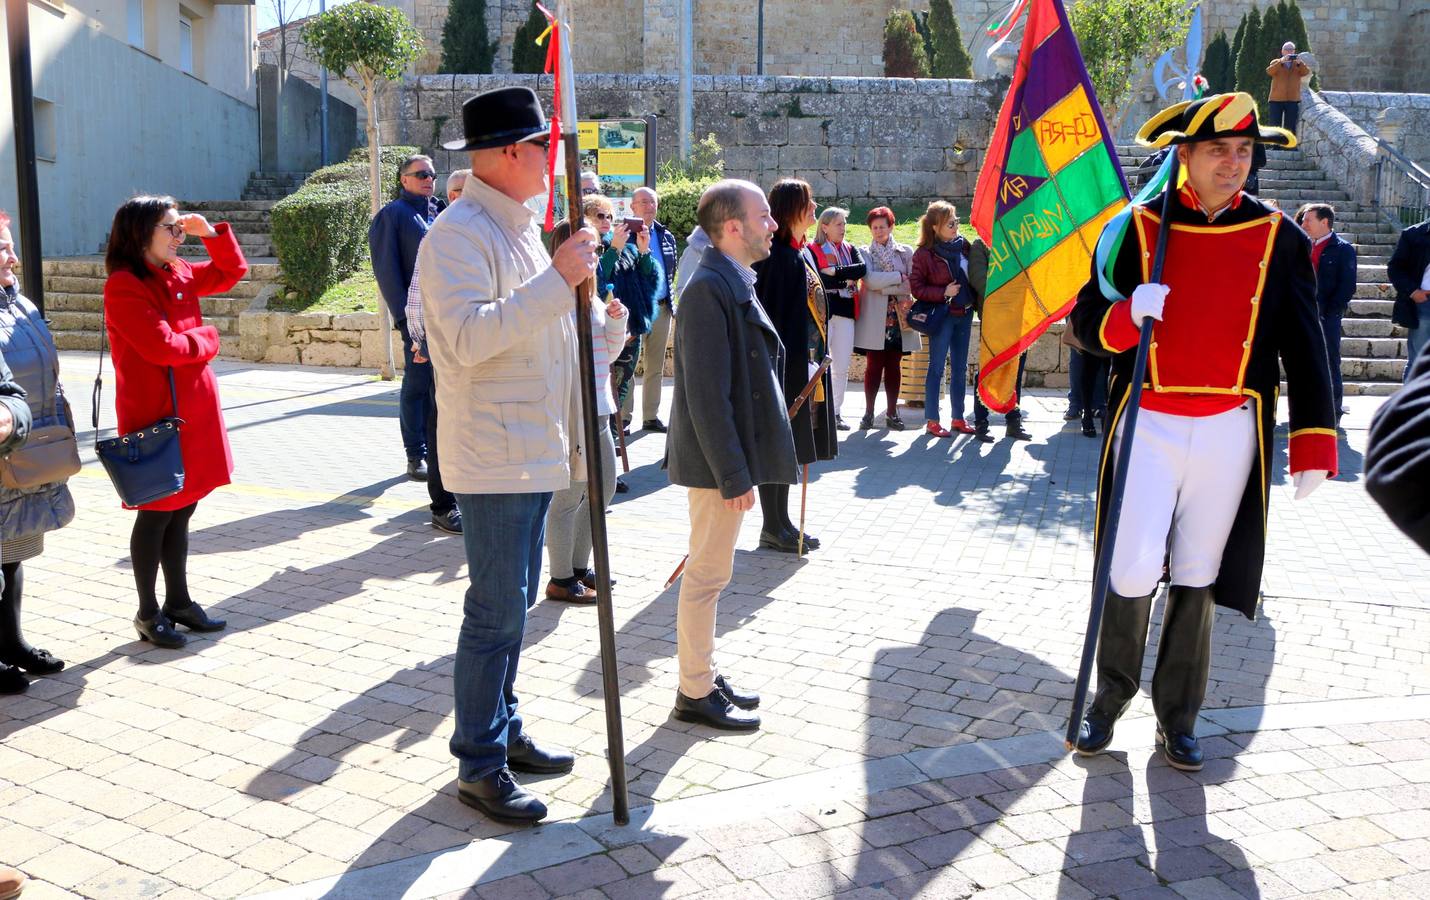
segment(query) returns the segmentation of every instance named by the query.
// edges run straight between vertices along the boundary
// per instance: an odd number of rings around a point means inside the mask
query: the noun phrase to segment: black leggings
[[[138,510],[131,537],[131,561],[139,597],[139,617],[147,621],[154,618],[159,609],[156,593],[157,573],[162,566],[165,583],[165,606],[172,609],[187,608],[192,602],[188,590],[186,574],[189,522],[196,508],[195,503],[174,511]]]
[[[775,536],[787,532],[793,532],[795,528],[788,515],[788,503],[790,486],[782,484],[763,484],[757,487],[763,519],[762,530]]]
[[[0,564],[0,575],[3,575],[3,590],[0,590],[0,652],[9,653],[24,653],[31,648],[24,640],[20,626],[21,600],[23,589],[23,574],[20,561]]]

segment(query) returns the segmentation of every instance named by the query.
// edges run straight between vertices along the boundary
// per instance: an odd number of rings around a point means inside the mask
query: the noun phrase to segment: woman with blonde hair
[[[933,201],[920,220],[920,240],[912,260],[910,287],[914,300],[942,305],[947,313],[934,332],[929,334],[929,360],[925,388],[926,433],[938,437],[951,437],[953,433],[971,434],[975,431],[965,420],[964,408],[967,380],[967,368],[973,309],[975,298],[968,275],[969,244],[958,233],[958,218],[955,206],[945,201]],[[939,421],[939,396],[946,365],[951,358],[949,395],[952,412],[951,430],[943,428]]]
[[[819,215],[815,239],[808,244],[808,249],[815,261],[829,306],[829,352],[832,358],[830,370],[833,384],[833,408],[837,430],[850,430],[841,417],[842,404],[848,380],[848,370],[854,347],[855,322],[860,310],[859,280],[865,276],[866,265],[857,248],[844,241],[849,210],[830,206]]]
[[[919,350],[920,340],[917,332],[907,327],[903,316],[911,305],[909,276],[912,270],[913,249],[897,242],[893,236],[896,215],[887,207],[878,207],[869,212],[867,222],[873,239],[863,254],[868,269],[864,278],[863,293],[855,325],[854,350],[867,358],[864,385],[866,411],[860,423],[860,430],[873,428],[874,405],[881,380],[885,388],[887,404],[884,424],[891,430],[903,430],[905,426],[897,411],[897,400],[901,385],[900,357]]]

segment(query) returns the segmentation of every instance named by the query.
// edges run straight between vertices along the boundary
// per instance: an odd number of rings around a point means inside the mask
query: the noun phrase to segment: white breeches
[[[855,319],[841,316],[830,316],[828,323],[829,352],[832,358],[830,370],[833,386],[833,402],[836,414],[840,413],[848,381],[848,374],[853,352],[855,329]]]
[[[1111,567],[1111,589],[1125,598],[1152,594],[1161,576],[1167,558],[1172,584],[1200,588],[1215,583],[1230,530],[1240,505],[1257,451],[1257,426],[1251,401],[1213,417],[1180,416],[1143,409],[1139,411],[1124,502]],[[1114,456],[1120,443],[1123,422],[1119,421],[1113,445]]]

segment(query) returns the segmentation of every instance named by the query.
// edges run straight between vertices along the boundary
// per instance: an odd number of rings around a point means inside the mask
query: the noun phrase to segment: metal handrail
[[[1382,139],[1375,138],[1378,150],[1376,165],[1374,203],[1388,222],[1399,230],[1430,218],[1430,172],[1398,151]]]

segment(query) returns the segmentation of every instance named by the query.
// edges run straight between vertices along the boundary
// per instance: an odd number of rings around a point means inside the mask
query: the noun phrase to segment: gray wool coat
[[[718,489],[724,499],[738,498],[760,483],[794,484],[797,479],[795,449],[782,385],[785,353],[776,331],[733,262],[713,246],[705,251],[681,293],[679,313],[675,318],[675,370],[673,400],[665,463],[672,484],[695,488]]]

